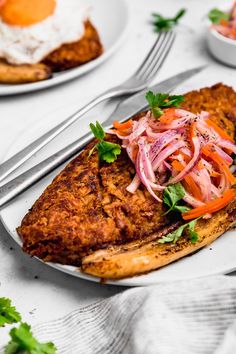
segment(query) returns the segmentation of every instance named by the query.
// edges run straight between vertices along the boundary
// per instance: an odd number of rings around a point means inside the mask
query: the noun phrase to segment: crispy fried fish
[[[85,31],[83,37],[79,41],[62,45],[62,46],[51,53],[42,61],[51,68],[53,72],[64,71],[64,70],[74,68],[86,63],[100,56],[103,52],[103,48],[97,30],[88,19],[85,23]]]
[[[111,164],[99,162],[97,152],[88,157],[89,152],[96,142],[95,140],[63,170],[35,203],[30,211],[24,218],[21,225],[17,230],[23,241],[23,247],[24,251],[43,260],[81,266],[83,271],[100,277],[119,278],[140,274],[160,267],[184,256],[208,244],[218,237],[235,224],[236,205],[235,201],[206,221],[199,220],[196,227],[199,235],[199,241],[194,245],[183,237],[175,244],[158,244],[156,240],[181,225],[182,221],[164,214],[164,208],[162,204],[154,200],[145,187],[141,186],[133,195],[127,192],[126,188],[132,180],[135,173],[134,167],[124,150],[115,162]],[[231,88],[221,84],[217,84],[210,88],[206,88],[186,94],[183,107],[195,113],[205,110],[211,114],[211,118],[231,136],[235,137],[236,107],[236,94]],[[107,135],[109,141],[118,142],[118,138],[113,135]]]

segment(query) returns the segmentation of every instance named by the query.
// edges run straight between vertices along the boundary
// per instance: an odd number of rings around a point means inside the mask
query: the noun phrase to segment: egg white
[[[80,39],[84,33],[84,21],[89,17],[89,7],[80,0],[57,0],[56,8],[53,14],[42,22],[29,26],[24,27],[8,25],[0,19],[0,57],[6,59],[8,63],[15,64],[33,64],[38,63],[46,56],[54,50],[60,47],[62,44],[74,42]]]

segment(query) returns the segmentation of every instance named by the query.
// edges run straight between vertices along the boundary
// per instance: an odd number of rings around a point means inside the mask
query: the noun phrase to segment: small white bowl
[[[224,36],[219,33],[214,29],[209,26],[208,25],[207,34],[207,39],[208,47],[213,56],[220,61],[226,64],[231,66],[236,67],[236,40],[231,39]]]

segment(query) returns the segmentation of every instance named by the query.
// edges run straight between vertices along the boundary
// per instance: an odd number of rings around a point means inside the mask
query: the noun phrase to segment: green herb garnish
[[[214,8],[208,13],[208,17],[212,23],[216,24],[220,24],[221,20],[223,20],[228,21],[230,18],[230,14],[226,12],[222,12],[222,11],[216,8]]]
[[[114,162],[117,158],[118,154],[119,156],[121,152],[121,146],[118,144],[113,143],[105,141],[104,140],[105,136],[105,132],[99,122],[97,121],[95,126],[93,123],[90,123],[90,128],[94,135],[99,141],[94,147],[94,148],[90,150],[89,155],[90,157],[94,150],[95,149],[97,149],[100,160],[110,163]]]
[[[172,96],[168,94],[159,93],[155,94],[151,91],[150,91],[146,93],[146,98],[149,104],[153,114],[155,118],[159,118],[160,116],[164,114],[162,108],[179,107],[182,102],[184,101],[184,97],[180,95],[174,95]]]
[[[11,329],[10,334],[11,338],[9,342],[5,347],[4,354],[56,354],[56,348],[53,343],[39,343],[33,335],[31,331],[31,327],[26,323],[20,323],[19,327]],[[11,300],[7,298],[0,298],[0,327],[2,327],[6,324],[11,324],[16,323],[21,321],[21,315],[17,311],[15,307],[11,305]]]
[[[153,23],[155,27],[155,31],[158,32],[164,31],[168,31],[178,24],[180,18],[183,17],[186,12],[186,10],[185,9],[181,9],[174,18],[166,18],[159,14],[155,13],[153,15],[154,18]]]
[[[21,321],[21,315],[17,312],[15,307],[11,305],[11,300],[7,298],[0,298],[0,327],[2,327],[6,324],[12,324]]]
[[[186,212],[191,209],[190,208],[186,206],[180,205],[177,203],[182,200],[185,194],[185,191],[181,183],[177,183],[164,188],[163,199],[164,202],[169,208],[165,214],[165,215],[172,211],[177,211],[182,213]]]
[[[25,353],[30,354],[55,354],[56,352],[56,348],[53,343],[49,342],[50,343],[39,343],[35,337],[33,335],[31,331],[31,327],[27,324],[25,323],[21,323],[19,327],[11,329],[10,334],[11,339],[7,346],[5,348],[4,354],[21,354]]]
[[[170,242],[176,243],[183,234],[184,231],[187,231],[191,241],[194,245],[198,240],[198,235],[196,231],[195,232],[195,228],[196,222],[202,217],[199,217],[183,225],[182,225],[178,228],[177,229],[158,240],[158,243],[164,244],[165,243],[172,243]]]

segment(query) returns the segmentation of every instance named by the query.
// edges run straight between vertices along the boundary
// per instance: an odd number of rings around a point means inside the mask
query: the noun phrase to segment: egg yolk
[[[3,6],[6,1],[7,0],[0,0],[0,7]]]
[[[48,17],[53,14],[56,6],[56,0],[0,0],[0,15],[3,21],[9,25],[24,26],[29,26],[40,22],[44,20]]]

